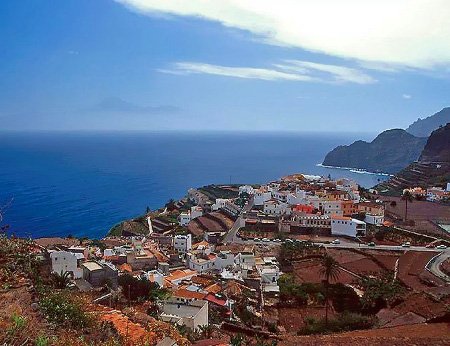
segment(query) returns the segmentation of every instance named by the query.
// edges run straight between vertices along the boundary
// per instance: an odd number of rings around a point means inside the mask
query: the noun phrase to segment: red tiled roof
[[[213,294],[217,293],[221,291],[221,288],[219,284],[215,283],[205,288],[205,292],[206,291],[209,293],[213,293]]]
[[[226,302],[226,300],[218,298],[213,294],[209,293],[206,297],[205,299],[210,302],[220,306],[225,306]]]
[[[172,295],[175,297],[185,298],[192,299],[204,299],[206,295],[206,294],[198,292],[190,291],[186,289],[182,288],[184,289],[179,289],[172,292]]]
[[[127,263],[125,263],[123,264],[118,267],[120,271],[127,272],[131,273],[133,271],[131,265]]]

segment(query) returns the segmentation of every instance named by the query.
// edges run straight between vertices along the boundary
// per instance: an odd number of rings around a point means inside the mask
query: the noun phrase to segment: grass
[[[305,321],[306,325],[298,331],[298,335],[304,335],[325,334],[364,329],[368,329],[373,327],[376,321],[376,318],[372,316],[365,316],[360,314],[354,313],[345,312],[332,319],[329,319],[328,323],[323,319],[306,318]]]

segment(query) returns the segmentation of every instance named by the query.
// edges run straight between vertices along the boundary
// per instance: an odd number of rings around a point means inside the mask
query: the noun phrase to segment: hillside
[[[350,145],[338,146],[326,155],[323,164],[329,166],[348,167],[362,169],[375,172],[396,173],[418,158],[426,142],[426,138],[422,138],[416,137],[401,129],[387,130],[378,135],[372,142],[357,141]]]
[[[404,188],[417,186],[426,187],[432,185],[444,184],[450,180],[450,122],[447,125],[434,131],[428,139],[426,144],[420,156],[419,161],[411,164],[388,181],[377,186],[377,189],[386,194],[400,194]]]
[[[435,130],[429,138],[423,151],[419,159],[420,162],[450,162],[450,122],[444,126]]]
[[[419,119],[409,126],[406,131],[415,136],[420,137],[428,137],[433,131],[442,126],[450,122],[450,107],[446,107],[440,111],[428,117],[423,119]]]

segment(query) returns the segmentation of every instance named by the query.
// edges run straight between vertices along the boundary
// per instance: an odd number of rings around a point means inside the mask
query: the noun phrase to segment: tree
[[[245,339],[243,335],[242,334],[239,334],[231,336],[230,341],[230,345],[235,346],[241,346],[244,342]]]
[[[391,272],[383,272],[381,276],[377,277],[372,275],[364,275],[357,281],[357,285],[365,292],[361,300],[363,311],[375,314],[381,309],[391,304],[400,299],[403,294],[404,290],[400,283],[397,279],[394,279],[394,274]]]
[[[55,272],[54,271],[51,275],[53,286],[58,289],[62,289],[66,288],[70,281],[70,273],[66,271],[66,272],[61,271],[59,274]]]
[[[413,203],[413,197],[410,191],[406,190],[405,190],[402,195],[402,200],[406,201],[405,202],[405,221],[407,221],[408,203],[409,202]]]
[[[201,334],[205,339],[209,339],[211,338],[213,333],[216,329],[215,326],[211,325],[202,325],[198,327]]]
[[[339,263],[330,255],[327,254],[322,257],[320,273],[325,280],[325,320],[326,326],[328,323],[328,310],[329,304],[328,300],[329,296],[329,286],[330,280],[335,280],[339,277],[340,271]]]

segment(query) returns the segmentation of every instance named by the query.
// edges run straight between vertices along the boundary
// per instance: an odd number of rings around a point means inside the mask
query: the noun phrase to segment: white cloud
[[[305,71],[311,72],[318,71],[326,73],[331,75],[336,82],[350,82],[360,84],[370,84],[376,82],[376,80],[367,74],[357,69],[342,66],[327,64],[323,64],[312,62],[296,60],[286,60],[287,65],[276,65],[282,68],[288,70],[295,71],[298,67],[299,71]]]
[[[356,59],[361,61],[383,63],[378,66],[405,66],[423,68],[431,68],[450,64],[450,8],[448,0],[292,0],[122,0],[115,0],[134,10],[149,15],[166,15],[195,17],[222,23],[223,25],[248,31],[268,43],[296,47],[340,57]]]
[[[402,98],[407,99],[411,99],[412,97],[412,96],[408,94],[404,94],[403,93]]]
[[[238,67],[222,66],[196,62],[178,62],[174,64],[168,69],[159,69],[160,72],[180,75],[195,74],[207,74],[248,79],[257,79],[269,81],[277,81],[281,80],[290,81],[316,82],[339,83],[347,83],[368,84],[376,82],[372,77],[359,70],[342,66],[315,63],[306,61],[292,60],[286,60],[281,64],[275,64],[270,68]]]
[[[312,77],[305,75],[293,73],[288,73],[271,69],[244,67],[233,67],[214,65],[202,63],[190,62],[179,62],[174,64],[172,69],[158,70],[161,72],[175,74],[208,74],[249,79],[257,79],[271,81],[283,80],[294,81],[314,81]]]

